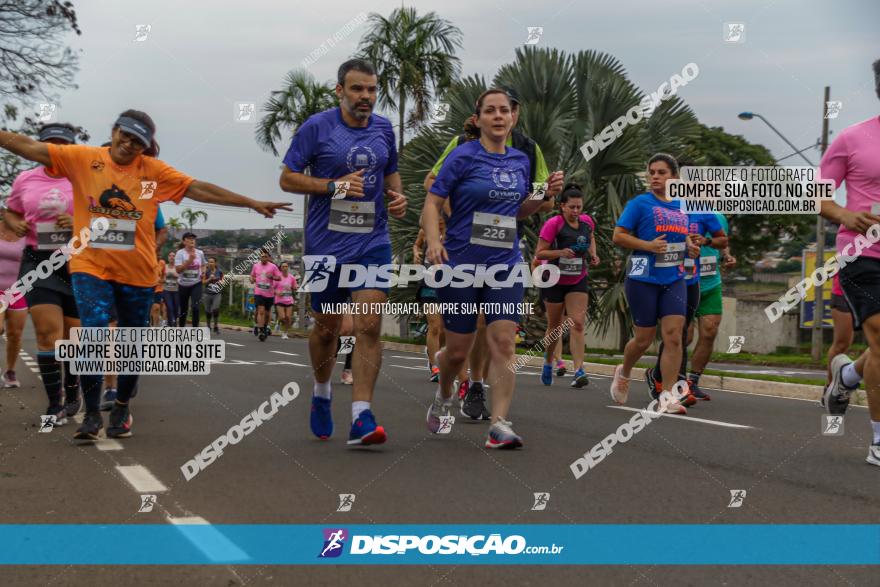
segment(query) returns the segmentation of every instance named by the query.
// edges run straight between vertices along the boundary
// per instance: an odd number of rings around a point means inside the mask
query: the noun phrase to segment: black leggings
[[[693,284],[687,285],[687,298],[686,319],[682,334],[682,353],[679,376],[682,380],[686,378],[688,356],[687,345],[687,336],[688,328],[694,317],[700,301],[700,285],[697,278]],[[660,368],[661,359],[664,348],[662,340],[659,350],[655,370],[655,377],[658,381],[662,379]]]
[[[199,327],[199,308],[201,301],[203,287],[201,282],[191,286],[179,286],[180,313],[179,322],[179,327],[185,327],[186,325],[188,310],[188,305],[192,312],[192,327]]]

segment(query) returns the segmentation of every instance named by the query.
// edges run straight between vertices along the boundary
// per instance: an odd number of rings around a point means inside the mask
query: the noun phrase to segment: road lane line
[[[206,520],[198,516],[182,517],[177,518],[168,516],[167,521],[178,528],[185,537],[211,560],[229,562],[250,560],[249,556]]]
[[[138,465],[133,465],[129,466],[116,466],[116,470],[122,475],[137,492],[142,493],[150,493],[167,491],[167,487],[160,481],[145,467]]]
[[[114,439],[102,438],[95,442],[95,446],[98,450],[105,451],[110,451],[123,450],[123,445],[118,441]]]
[[[740,429],[752,429],[754,427],[719,421],[674,414],[667,414],[663,413],[661,417],[671,418],[725,427]],[[625,406],[606,406],[610,408],[634,412],[641,412],[643,409],[627,407]]]
[[[282,351],[272,350],[271,353],[273,353],[291,356],[301,356],[297,353],[284,352]]]
[[[240,347],[246,346],[245,345],[228,341],[225,341],[225,344],[229,346]]]
[[[391,358],[396,358],[408,360],[418,360],[423,361],[427,360],[425,356],[408,356],[392,355]]]

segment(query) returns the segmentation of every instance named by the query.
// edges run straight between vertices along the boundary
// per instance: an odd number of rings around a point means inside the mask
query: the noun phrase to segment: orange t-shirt
[[[155,293],[162,293],[164,290],[164,284],[166,264],[165,260],[159,260],[157,267],[157,279]]]
[[[156,285],[157,265],[154,224],[159,203],[166,201],[180,202],[193,180],[162,161],[148,156],[140,155],[128,166],[119,166],[111,160],[108,148],[79,145],[61,145],[47,144],[52,164],[50,172],[67,177],[73,186],[74,200],[74,234],[79,234],[95,217],[106,217],[120,227],[134,225],[134,247],[124,251],[109,241],[104,241],[111,248],[98,248],[91,243],[81,252],[70,258],[70,273],[83,272],[103,280],[141,287],[152,287]],[[113,234],[121,240],[124,233]]]

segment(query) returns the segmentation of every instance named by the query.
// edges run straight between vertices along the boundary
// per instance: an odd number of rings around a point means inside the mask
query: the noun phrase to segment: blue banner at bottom
[[[127,525],[0,525],[0,564],[11,565],[312,565],[331,564],[492,565],[496,564],[563,565],[880,565],[880,525],[337,525],[223,525],[131,524]],[[686,549],[680,545],[700,546]]]

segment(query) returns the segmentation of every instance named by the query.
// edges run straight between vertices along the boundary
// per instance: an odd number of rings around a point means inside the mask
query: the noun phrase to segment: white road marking
[[[725,422],[675,414],[662,414],[662,417],[665,417],[700,423],[709,424],[725,427],[741,429],[752,429],[754,427]],[[634,412],[641,412],[643,409],[627,407],[625,406],[606,406],[610,408]]]
[[[168,516],[167,521],[178,528],[185,537],[189,540],[212,561],[218,561],[229,562],[250,560],[249,556],[206,520],[198,516],[182,517],[174,517]],[[192,528],[192,526],[199,526],[199,528]],[[208,525],[208,528],[200,527]]]
[[[400,365],[393,364],[390,366],[406,369],[416,370],[423,371],[427,370],[425,366],[416,367]]]
[[[291,356],[301,356],[297,353],[293,353],[280,351],[272,350],[271,353],[273,353]]]
[[[147,469],[140,465],[133,465],[129,466],[116,466],[116,470],[122,475],[137,492],[142,493],[150,493],[167,491],[167,487],[160,481]]]
[[[392,355],[391,358],[396,358],[408,360],[419,360],[423,361],[427,360],[425,356],[408,356]]]
[[[95,446],[98,450],[105,451],[110,451],[123,450],[123,445],[118,441],[114,439],[102,438],[95,442]]]
[[[228,341],[225,341],[225,344],[230,346],[241,347],[245,346],[245,345]]]

